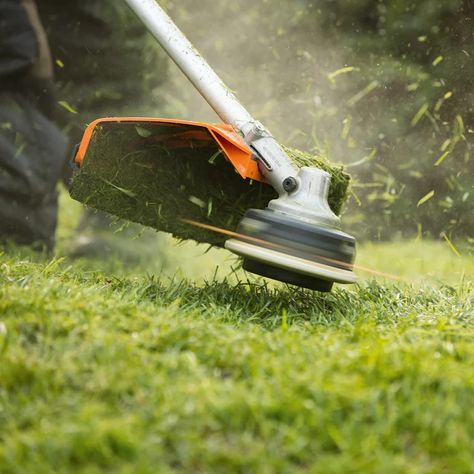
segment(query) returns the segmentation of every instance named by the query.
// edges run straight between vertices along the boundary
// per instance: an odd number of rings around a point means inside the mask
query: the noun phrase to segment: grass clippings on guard
[[[272,187],[240,177],[214,144],[190,151],[180,148],[164,147],[159,141],[153,140],[153,134],[157,133],[157,126],[151,127],[108,123],[96,128],[82,167],[76,172],[71,184],[71,197],[91,207],[102,210],[119,217],[170,233],[179,239],[189,239],[213,245],[223,245],[224,237],[204,229],[196,228],[184,223],[182,219],[194,220],[233,231],[248,208],[265,208],[270,200],[278,196]],[[329,203],[334,212],[339,214],[348,192],[349,177],[340,166],[334,166],[325,159],[290,149],[285,149],[297,166],[317,166],[329,172],[332,178],[329,194]]]

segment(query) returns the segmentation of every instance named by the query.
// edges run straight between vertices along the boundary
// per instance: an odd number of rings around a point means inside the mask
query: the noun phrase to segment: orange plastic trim
[[[256,180],[262,182],[266,182],[258,167],[256,161],[252,159],[252,151],[242,138],[231,125],[225,124],[214,124],[198,122],[168,119],[141,117],[112,117],[98,119],[92,122],[87,126],[77,152],[74,158],[74,162],[81,167],[95,129],[99,124],[112,122],[125,123],[144,122],[192,125],[206,128],[212,136],[228,159],[242,178],[246,178]]]

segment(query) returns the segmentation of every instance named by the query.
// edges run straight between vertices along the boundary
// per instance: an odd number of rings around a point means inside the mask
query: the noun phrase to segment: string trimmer
[[[182,219],[199,217],[201,222],[226,224],[232,228],[232,237],[224,242],[225,247],[243,258],[243,269],[269,278],[320,291],[330,291],[334,282],[353,283],[357,279],[352,271],[355,254],[355,239],[340,230],[340,219],[334,212],[339,210],[347,185],[347,174],[322,162],[317,162],[318,167],[306,165],[304,157],[282,147],[262,124],[253,118],[195,49],[155,0],[126,0],[127,3],[222,120],[223,125],[164,119],[134,118],[114,118],[98,119],[88,126],[75,157],[79,169],[73,181],[71,195],[82,202],[118,215],[174,234],[181,238],[194,238],[199,241],[220,244],[220,240],[206,230],[198,237],[187,231]],[[332,199],[332,210],[328,202],[328,191],[340,199]],[[212,216],[227,214],[227,222]],[[330,188],[331,174],[338,182]],[[235,213],[240,218],[240,223],[234,221]],[[178,219],[183,223],[180,228],[176,223]]]

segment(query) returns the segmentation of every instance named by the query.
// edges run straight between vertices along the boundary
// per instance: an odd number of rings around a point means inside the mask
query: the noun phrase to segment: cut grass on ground
[[[62,260],[50,261],[16,252],[0,255],[0,472],[96,472],[105,470],[127,472],[471,472],[474,461],[474,415],[472,410],[474,361],[473,284],[466,279],[456,284],[417,288],[401,283],[386,287],[373,281],[326,295],[285,288],[270,290],[262,286],[216,282],[199,286],[182,280],[164,284],[154,277],[116,278],[111,274],[84,272]]]

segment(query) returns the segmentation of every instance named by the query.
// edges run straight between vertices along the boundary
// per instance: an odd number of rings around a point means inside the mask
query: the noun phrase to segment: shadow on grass
[[[279,328],[283,325],[307,323],[317,326],[352,326],[363,321],[370,321],[376,324],[392,325],[412,321],[414,317],[434,309],[441,311],[444,306],[454,311],[460,300],[458,291],[450,287],[417,289],[407,286],[385,286],[373,281],[347,288],[337,288],[330,293],[323,293],[287,286],[272,288],[265,283],[240,282],[236,284],[225,281],[212,281],[199,286],[184,280],[175,280],[165,283],[153,275],[144,281],[116,280],[113,284],[115,290],[132,292],[139,301],[148,301],[158,305],[166,305],[175,304],[184,311],[194,311],[206,318],[217,319],[233,323],[254,323],[269,329]]]

